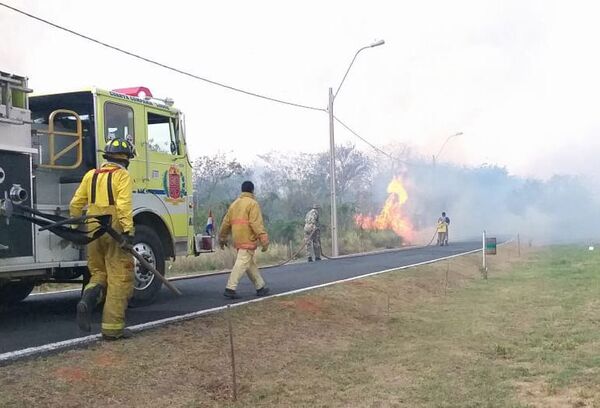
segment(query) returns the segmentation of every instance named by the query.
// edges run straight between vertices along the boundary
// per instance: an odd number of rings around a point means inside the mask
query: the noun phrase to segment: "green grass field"
[[[574,247],[527,248],[519,258],[514,245],[500,246],[498,256],[489,258],[489,280],[480,278],[480,255],[473,255],[322,289],[307,294],[274,299],[232,310],[239,387],[237,403],[231,400],[231,380],[227,323],[222,313],[140,334],[130,341],[107,343],[0,368],[0,406],[104,406],[247,407],[251,406],[318,407],[600,407],[600,253]]]

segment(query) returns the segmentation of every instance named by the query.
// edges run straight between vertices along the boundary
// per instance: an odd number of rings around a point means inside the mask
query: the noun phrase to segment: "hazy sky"
[[[357,49],[377,39],[385,39],[386,45],[361,52],[335,103],[335,114],[371,142],[381,146],[391,142],[408,143],[427,156],[436,153],[448,135],[461,131],[465,134],[449,141],[441,159],[473,165],[492,163],[506,166],[511,173],[547,177],[556,172],[600,174],[595,162],[600,154],[600,116],[597,102],[600,97],[599,6],[595,1],[307,1],[139,1],[1,0],[9,4],[117,46],[229,85],[304,104],[326,108],[328,87],[336,88]],[[137,85],[148,86],[156,96],[170,96],[187,115],[189,145],[193,155],[227,152],[248,161],[256,154],[271,150],[316,152],[328,149],[328,115],[289,107],[238,94],[152,66],[59,31],[0,7],[0,69],[27,75],[36,92],[54,92],[96,86],[109,89]],[[364,150],[370,149],[339,126],[335,127],[337,142],[353,141]]]

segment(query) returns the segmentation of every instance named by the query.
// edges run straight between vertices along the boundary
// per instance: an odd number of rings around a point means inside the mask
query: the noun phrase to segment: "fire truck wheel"
[[[25,299],[32,291],[35,285],[31,282],[24,281],[22,282],[12,282],[4,284],[0,284],[0,305],[11,305],[19,302]]]
[[[133,244],[134,249],[139,253],[164,276],[165,270],[165,259],[164,250],[158,237],[155,231],[145,225],[137,225]],[[135,271],[134,292],[133,296],[128,304],[132,307],[147,305],[153,302],[156,298],[162,286],[162,282],[158,279],[149,271],[141,267],[136,259],[134,273]]]

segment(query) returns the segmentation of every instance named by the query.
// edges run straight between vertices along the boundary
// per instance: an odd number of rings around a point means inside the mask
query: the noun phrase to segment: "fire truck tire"
[[[164,251],[157,233],[151,228],[145,225],[136,225],[133,246],[136,251],[144,256],[151,264],[155,265],[156,269],[164,276],[165,270],[165,258]],[[133,295],[129,302],[130,307],[136,307],[151,304],[156,298],[162,286],[162,282],[154,277],[152,273],[141,268],[136,260],[134,271],[135,275]]]
[[[17,303],[25,299],[32,291],[35,285],[33,282],[22,281],[24,282],[11,282],[0,286],[0,305],[12,305]]]

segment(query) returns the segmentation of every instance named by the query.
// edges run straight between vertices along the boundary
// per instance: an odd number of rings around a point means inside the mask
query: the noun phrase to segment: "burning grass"
[[[130,341],[102,343],[85,350],[76,350],[0,368],[0,406],[173,406],[177,407],[316,406],[351,406],[462,407],[505,406],[509,407],[598,406],[600,402],[600,346],[597,269],[600,265],[600,257],[594,253],[564,248],[525,253],[519,259],[514,248],[501,247],[497,257],[490,257],[489,281],[483,281],[479,274],[479,256],[470,256],[326,288],[302,295],[269,300],[232,310],[239,384],[238,403],[232,402],[227,324],[224,314],[217,314],[143,333]]]
[[[414,237],[413,225],[402,208],[408,199],[408,194],[400,177],[395,177],[389,184],[387,188],[388,197],[385,202],[379,214],[375,215],[358,214],[354,217],[356,225],[361,229],[382,231],[383,230],[391,230],[398,236],[411,243]]]

